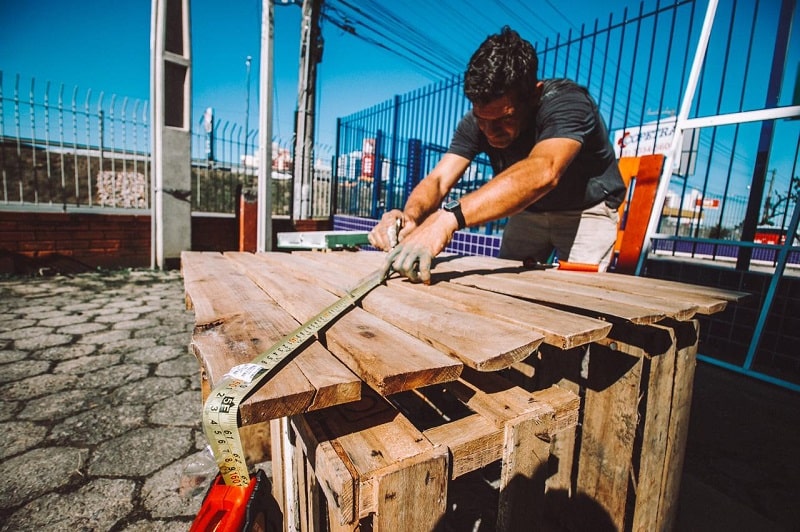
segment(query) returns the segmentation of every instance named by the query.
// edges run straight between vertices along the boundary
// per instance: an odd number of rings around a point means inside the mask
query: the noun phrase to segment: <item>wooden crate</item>
[[[551,472],[550,443],[555,435],[574,427],[578,414],[578,396],[557,386],[530,394],[497,376],[467,370],[461,380],[385,399],[365,389],[359,402],[290,418],[296,440],[293,452],[274,447],[273,475],[284,494],[289,483],[293,496],[281,502],[285,514],[298,530],[355,530],[367,520],[373,530],[434,531],[452,517],[447,507],[448,490],[463,476],[492,464],[500,465],[497,499],[481,502],[493,507],[497,530],[535,530],[543,528],[545,481]],[[294,465],[282,463],[287,456],[293,456]],[[288,483],[284,471],[295,472]]]

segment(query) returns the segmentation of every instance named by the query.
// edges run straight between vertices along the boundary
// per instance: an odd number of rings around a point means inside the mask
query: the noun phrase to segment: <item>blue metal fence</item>
[[[658,1],[647,8],[643,1],[637,11],[609,15],[608,19],[535,44],[540,58],[540,78],[568,77],[589,88],[605,119],[619,156],[636,156],[668,149],[700,29],[706,3],[701,0]],[[685,141],[681,164],[675,168],[659,233],[675,236],[740,239],[746,214],[755,201],[761,214],[756,224],[784,226],[797,199],[796,153],[792,153],[800,138],[800,122],[776,122],[768,150],[761,157],[769,160],[768,196],[753,198],[751,185],[766,178],[758,175],[759,133],[765,126],[761,123],[729,125],[691,131]],[[389,208],[402,208],[413,185],[431,170],[448,145],[456,123],[470,107],[462,92],[462,76],[457,76],[391,99],[339,120],[336,159],[336,214],[376,217]],[[790,89],[790,71],[769,72],[771,58],[781,15],[778,3],[744,0],[720,5],[692,117],[760,109],[769,98],[767,80],[776,76]],[[481,185],[493,175],[485,160],[477,160],[450,195],[459,196]],[[799,64],[800,46],[784,49],[783,64]],[[798,42],[798,22],[791,32],[777,37],[793,43]],[[474,231],[501,234],[504,221]],[[772,105],[787,105],[791,90],[784,90]],[[788,20],[799,22],[795,8]]]
[[[652,249],[655,254],[713,261],[740,272],[778,271],[780,276],[795,274],[800,260],[800,246],[795,233],[800,185],[800,124],[793,106],[800,105],[800,18],[796,0],[720,2],[688,122],[699,124],[685,133],[681,154],[673,168]],[[539,53],[541,78],[568,77],[589,88],[606,120],[618,157],[667,152],[676,128],[676,112],[681,108],[708,1],[698,0],[657,1],[648,8],[643,1],[635,12],[628,11],[534,45]],[[338,125],[337,162],[334,180],[338,191],[335,214],[363,228],[387,209],[402,207],[415,183],[431,170],[446,149],[458,119],[470,108],[461,91],[462,77],[455,77],[401,96],[341,119]],[[745,355],[741,345],[730,342],[731,337],[747,337],[747,355],[731,366],[734,370],[799,391],[800,385],[772,374],[800,375],[800,361],[791,342],[763,342],[767,322],[787,322],[771,310],[779,280],[774,276],[757,312],[741,313],[745,318],[713,323],[712,347]],[[503,226],[502,222],[469,231],[492,235],[456,234],[451,250],[473,254],[495,251]],[[492,178],[491,167],[479,159],[471,167],[450,195],[460,196]],[[783,361],[768,372],[753,370],[757,359]],[[771,330],[771,336],[796,338],[793,329]],[[766,113],[753,119],[752,112],[777,111],[791,120],[775,118]],[[723,365],[719,359],[703,358]],[[476,241],[491,238],[488,244]]]

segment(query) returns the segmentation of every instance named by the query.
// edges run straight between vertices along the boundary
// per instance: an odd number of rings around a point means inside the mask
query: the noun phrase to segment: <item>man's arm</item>
[[[410,195],[402,212],[398,210],[392,210],[385,213],[380,221],[372,230],[369,235],[369,239],[372,245],[384,250],[389,250],[397,242],[392,242],[388,235],[390,231],[394,231],[397,218],[402,219],[402,227],[396,238],[404,238],[413,231],[433,213],[437,211],[443,199],[469,166],[470,161],[463,157],[446,152],[431,172],[415,187]]]
[[[575,140],[564,138],[545,139],[536,144],[527,158],[512,165],[475,191],[461,198],[461,207],[468,226],[477,225],[509,216],[521,211],[545,195],[557,186],[561,177],[581,149],[581,143]]]
[[[517,213],[555,188],[564,172],[580,150],[581,143],[570,138],[545,139],[536,144],[527,158],[514,164],[493,178],[477,190],[461,198],[462,212],[468,226],[475,225],[505,217]],[[415,231],[409,234],[390,256],[393,269],[414,280],[429,282],[431,259],[443,251],[457,229],[457,221],[452,213],[439,210],[428,215]]]

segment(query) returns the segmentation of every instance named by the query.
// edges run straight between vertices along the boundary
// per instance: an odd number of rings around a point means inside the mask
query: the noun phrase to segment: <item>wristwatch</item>
[[[443,209],[454,214],[457,220],[458,226],[458,230],[463,230],[466,226],[466,222],[463,214],[461,209],[461,205],[459,200],[452,200],[443,205]]]

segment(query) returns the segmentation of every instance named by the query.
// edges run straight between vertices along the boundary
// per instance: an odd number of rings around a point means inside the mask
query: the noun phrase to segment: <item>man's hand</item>
[[[432,258],[442,252],[459,226],[454,214],[440,210],[431,215],[428,219],[413,232],[403,239],[387,256],[387,264],[395,271],[415,282],[430,283]]]
[[[377,225],[372,229],[368,235],[368,239],[371,245],[383,251],[391,251],[405,236],[416,228],[416,223],[401,211],[396,209],[385,213]]]

